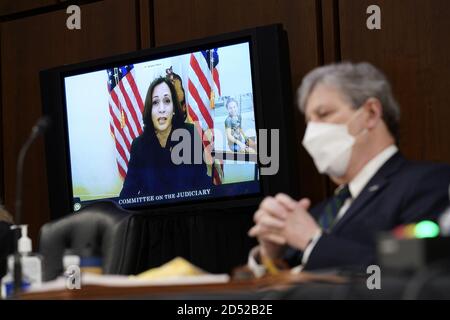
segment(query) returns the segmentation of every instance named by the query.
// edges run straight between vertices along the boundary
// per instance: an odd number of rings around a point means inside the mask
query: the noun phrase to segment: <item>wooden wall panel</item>
[[[339,21],[339,5],[338,0],[320,0],[321,18],[320,24],[322,27],[322,37],[323,59],[323,63],[326,64],[341,60],[340,59],[340,44]]]
[[[67,14],[64,9],[1,23],[1,65],[3,121],[2,125],[3,141],[4,178],[6,205],[9,210],[14,212],[16,178],[15,177],[17,156],[20,149],[30,132],[31,128],[42,113],[38,71],[44,69],[70,63],[136,50],[139,42],[137,38],[137,2],[133,0],[107,0],[81,6],[81,30],[67,30],[66,25]],[[35,239],[40,226],[49,219],[48,197],[43,139],[41,138],[30,149],[24,170],[24,189],[23,221],[31,225],[31,234]],[[117,23],[117,21],[126,21],[126,23]]]
[[[150,0],[139,0],[139,31],[140,45],[140,49],[150,48],[154,46],[153,17],[152,10],[152,6],[153,2]]]
[[[401,106],[401,141],[400,146],[406,156],[414,159],[450,162],[450,97],[449,93],[450,75],[450,42],[448,41],[450,28],[450,2],[446,0],[425,1],[421,0],[362,0],[358,1],[340,0],[339,5],[340,39],[342,60],[368,61],[381,68],[392,82],[394,93]],[[381,30],[370,31],[366,27],[366,8],[373,3],[381,7]]]
[[[321,50],[319,46],[320,32],[318,25],[318,2],[314,0],[296,1],[283,1],[269,0],[265,1],[253,0],[232,0],[228,1],[216,0],[197,0],[189,1],[167,0],[154,0],[154,8],[155,42],[156,46],[164,45],[247,28],[274,23],[283,23],[285,29],[288,33],[290,49],[290,56],[293,91],[294,95],[304,74],[321,63]],[[326,192],[325,179],[318,174],[310,158],[301,146],[301,140],[305,128],[304,119],[297,111],[297,129],[298,147],[301,151],[299,160],[300,170],[300,187],[302,196],[308,196],[315,202],[322,199]]]
[[[38,8],[40,8],[57,4],[62,1],[58,0],[4,0],[0,0],[0,16],[8,15],[17,13]]]

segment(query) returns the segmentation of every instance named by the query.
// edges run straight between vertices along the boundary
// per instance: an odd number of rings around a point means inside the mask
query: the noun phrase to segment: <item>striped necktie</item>
[[[327,232],[332,227],[341,208],[347,199],[352,197],[348,185],[346,185],[336,192],[334,196],[329,202],[325,208],[324,213],[320,217],[319,221],[319,225]]]

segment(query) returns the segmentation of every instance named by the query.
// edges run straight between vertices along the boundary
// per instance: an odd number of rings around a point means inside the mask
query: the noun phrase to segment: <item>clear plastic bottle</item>
[[[21,287],[22,291],[32,285],[40,285],[42,282],[42,259],[40,255],[32,253],[32,245],[31,240],[28,236],[28,225],[20,225],[13,228],[21,228],[21,236],[17,243],[18,257],[20,257],[22,281]],[[13,254],[8,256],[7,262],[8,272],[2,279],[1,284],[1,295],[3,299],[11,297],[14,287],[14,270],[16,259],[16,255]]]

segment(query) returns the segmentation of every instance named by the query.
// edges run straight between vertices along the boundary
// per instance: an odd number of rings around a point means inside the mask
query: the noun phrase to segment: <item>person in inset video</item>
[[[198,164],[194,164],[194,141],[200,141],[201,146],[201,138],[195,140],[193,136],[197,134],[193,125],[185,122],[174,86],[168,77],[158,77],[150,84],[145,101],[143,115],[144,132],[132,142],[127,174],[120,194],[120,198],[127,198],[141,196],[160,195],[201,188],[207,188],[212,185],[212,178],[207,175],[207,167],[203,161]],[[183,137],[178,141],[172,141],[173,130],[184,128],[190,134],[191,158],[190,163],[175,164],[172,160],[171,153],[174,146],[183,141]]]
[[[229,114],[225,121],[225,125],[226,135],[228,143],[230,150],[234,152],[238,152],[255,153],[255,145],[253,141],[245,135],[241,125],[242,123],[242,118],[238,111],[239,110],[237,101],[233,98],[229,98],[226,103],[226,108]]]

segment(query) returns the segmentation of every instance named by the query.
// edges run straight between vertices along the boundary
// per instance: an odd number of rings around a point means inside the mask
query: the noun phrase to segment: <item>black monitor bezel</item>
[[[285,33],[281,25],[272,25],[209,37],[156,48],[147,49],[50,69],[41,72],[41,87],[43,99],[43,111],[57,122],[62,120],[63,125],[61,129],[61,122],[46,134],[47,169],[58,168],[59,173],[48,173],[49,179],[49,190],[51,217],[56,218],[67,214],[73,211],[73,197],[68,130],[64,84],[64,78],[76,74],[105,69],[109,67],[158,59],[165,57],[179,55],[200,50],[245,42],[249,43],[251,66],[255,119],[257,128],[271,128],[264,116],[261,87],[261,65],[258,55],[258,46],[266,31],[272,34],[277,34],[276,38],[280,41],[279,47],[273,49],[279,51],[288,50],[281,45]],[[269,178],[260,175],[260,194],[240,195],[231,197],[194,200],[175,203],[158,203],[131,209],[135,211],[152,212],[156,210],[169,213],[178,213],[196,209],[231,208],[237,206],[248,206],[257,205],[265,195],[273,194],[277,188],[271,188]],[[286,85],[290,86],[290,73],[283,76],[286,81]],[[292,97],[284,97],[287,102]],[[55,179],[62,180],[57,183]],[[54,196],[55,192],[59,197]]]

